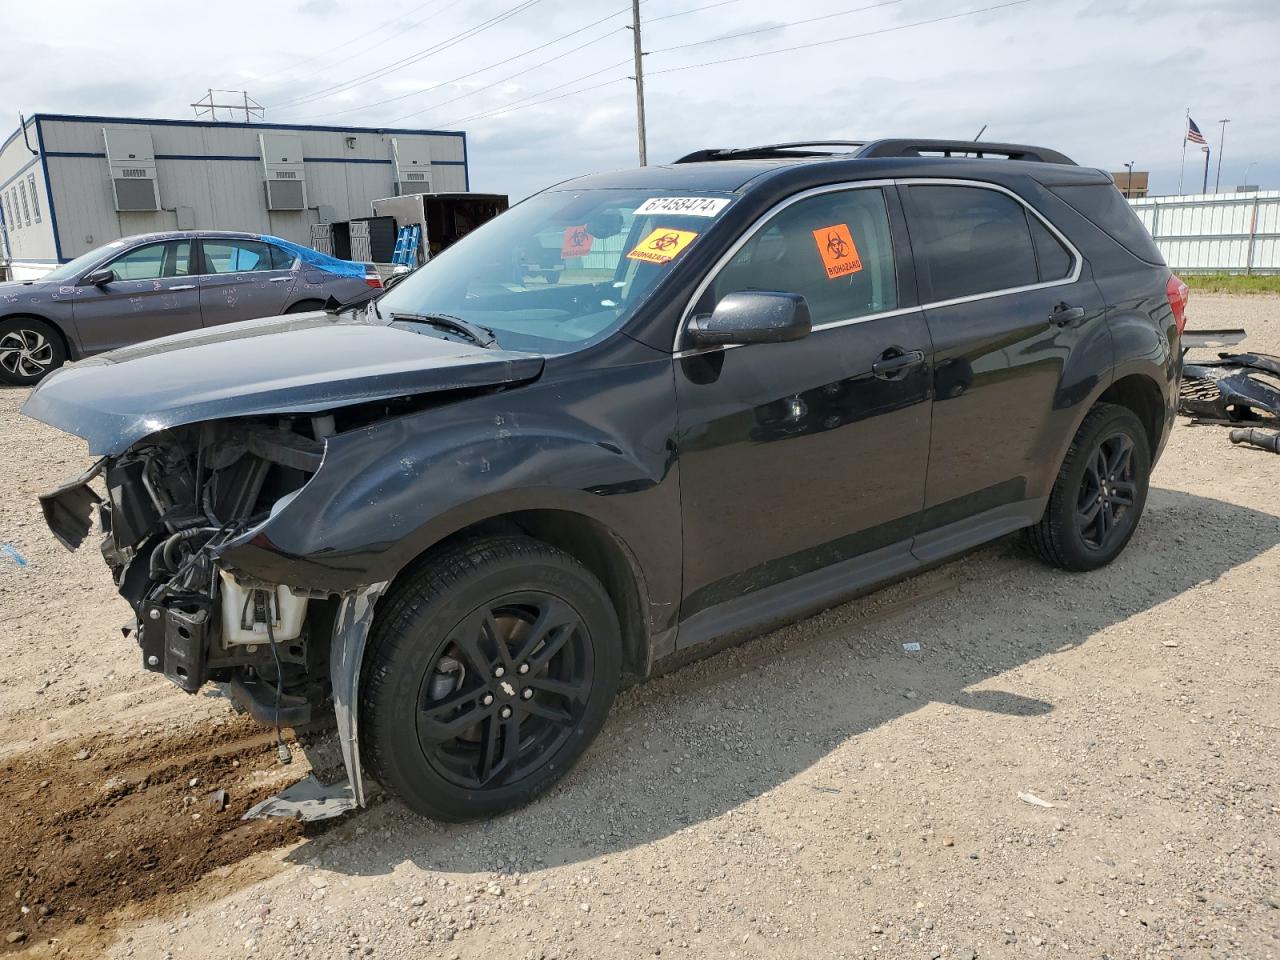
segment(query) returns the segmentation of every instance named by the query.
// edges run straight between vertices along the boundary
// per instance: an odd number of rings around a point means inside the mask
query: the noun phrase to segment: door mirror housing
[[[114,271],[109,268],[101,268],[90,272],[83,277],[81,281],[81,285],[102,287],[114,281],[116,278]]]
[[[711,314],[693,318],[687,330],[687,335],[693,345],[698,347],[786,342],[802,339],[811,332],[810,311],[803,296],[793,293],[762,291],[743,291],[726,295],[719,301]]]

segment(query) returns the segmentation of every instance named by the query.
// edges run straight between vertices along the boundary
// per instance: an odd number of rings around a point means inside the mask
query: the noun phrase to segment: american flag
[[[1206,145],[1206,141],[1200,130],[1194,121],[1188,115],[1187,120],[1187,128],[1184,139],[1197,144]]]

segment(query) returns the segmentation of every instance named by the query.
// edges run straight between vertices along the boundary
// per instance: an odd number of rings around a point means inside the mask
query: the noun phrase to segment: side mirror
[[[802,339],[811,332],[811,316],[804,297],[793,293],[758,291],[744,291],[727,295],[719,301],[711,315],[693,318],[688,327],[687,336],[694,347],[784,342]]]
[[[102,287],[114,281],[116,278],[114,271],[109,268],[102,268],[93,271],[85,275],[81,281],[81,285]]]

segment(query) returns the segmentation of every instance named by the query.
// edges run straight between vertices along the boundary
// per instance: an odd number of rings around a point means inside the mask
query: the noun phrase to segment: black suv
[[[1077,571],[1112,561],[1133,534],[1174,415],[1186,292],[1107,176],[1047,149],[1006,144],[885,140],[703,151],[672,164],[572,180],[532,197],[473,233],[367,308],[266,319],[151,342],[70,365],[35,388],[23,412],[87,439],[100,462],[41,501],[53,532],[72,548],[86,538],[96,508],[115,581],[136,612],[143,662],[190,692],[214,680],[264,723],[299,724],[332,695],[351,783],[344,804],[363,803],[365,770],[419,812],[449,820],[490,815],[532,798],[566,772],[601,728],[623,675],[645,677],[658,660],[786,622],[1020,528],[1044,560]]]

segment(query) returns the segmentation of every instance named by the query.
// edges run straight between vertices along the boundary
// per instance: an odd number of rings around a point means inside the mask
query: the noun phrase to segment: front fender
[[[386,421],[328,439],[321,468],[293,500],[267,522],[227,545],[222,562],[254,578],[340,594],[392,578],[410,561],[446,537],[476,522],[516,511],[543,509],[569,511],[597,520],[622,540],[645,572],[654,602],[678,595],[680,518],[673,449],[674,407],[671,362],[669,358],[620,369],[589,371]]]

